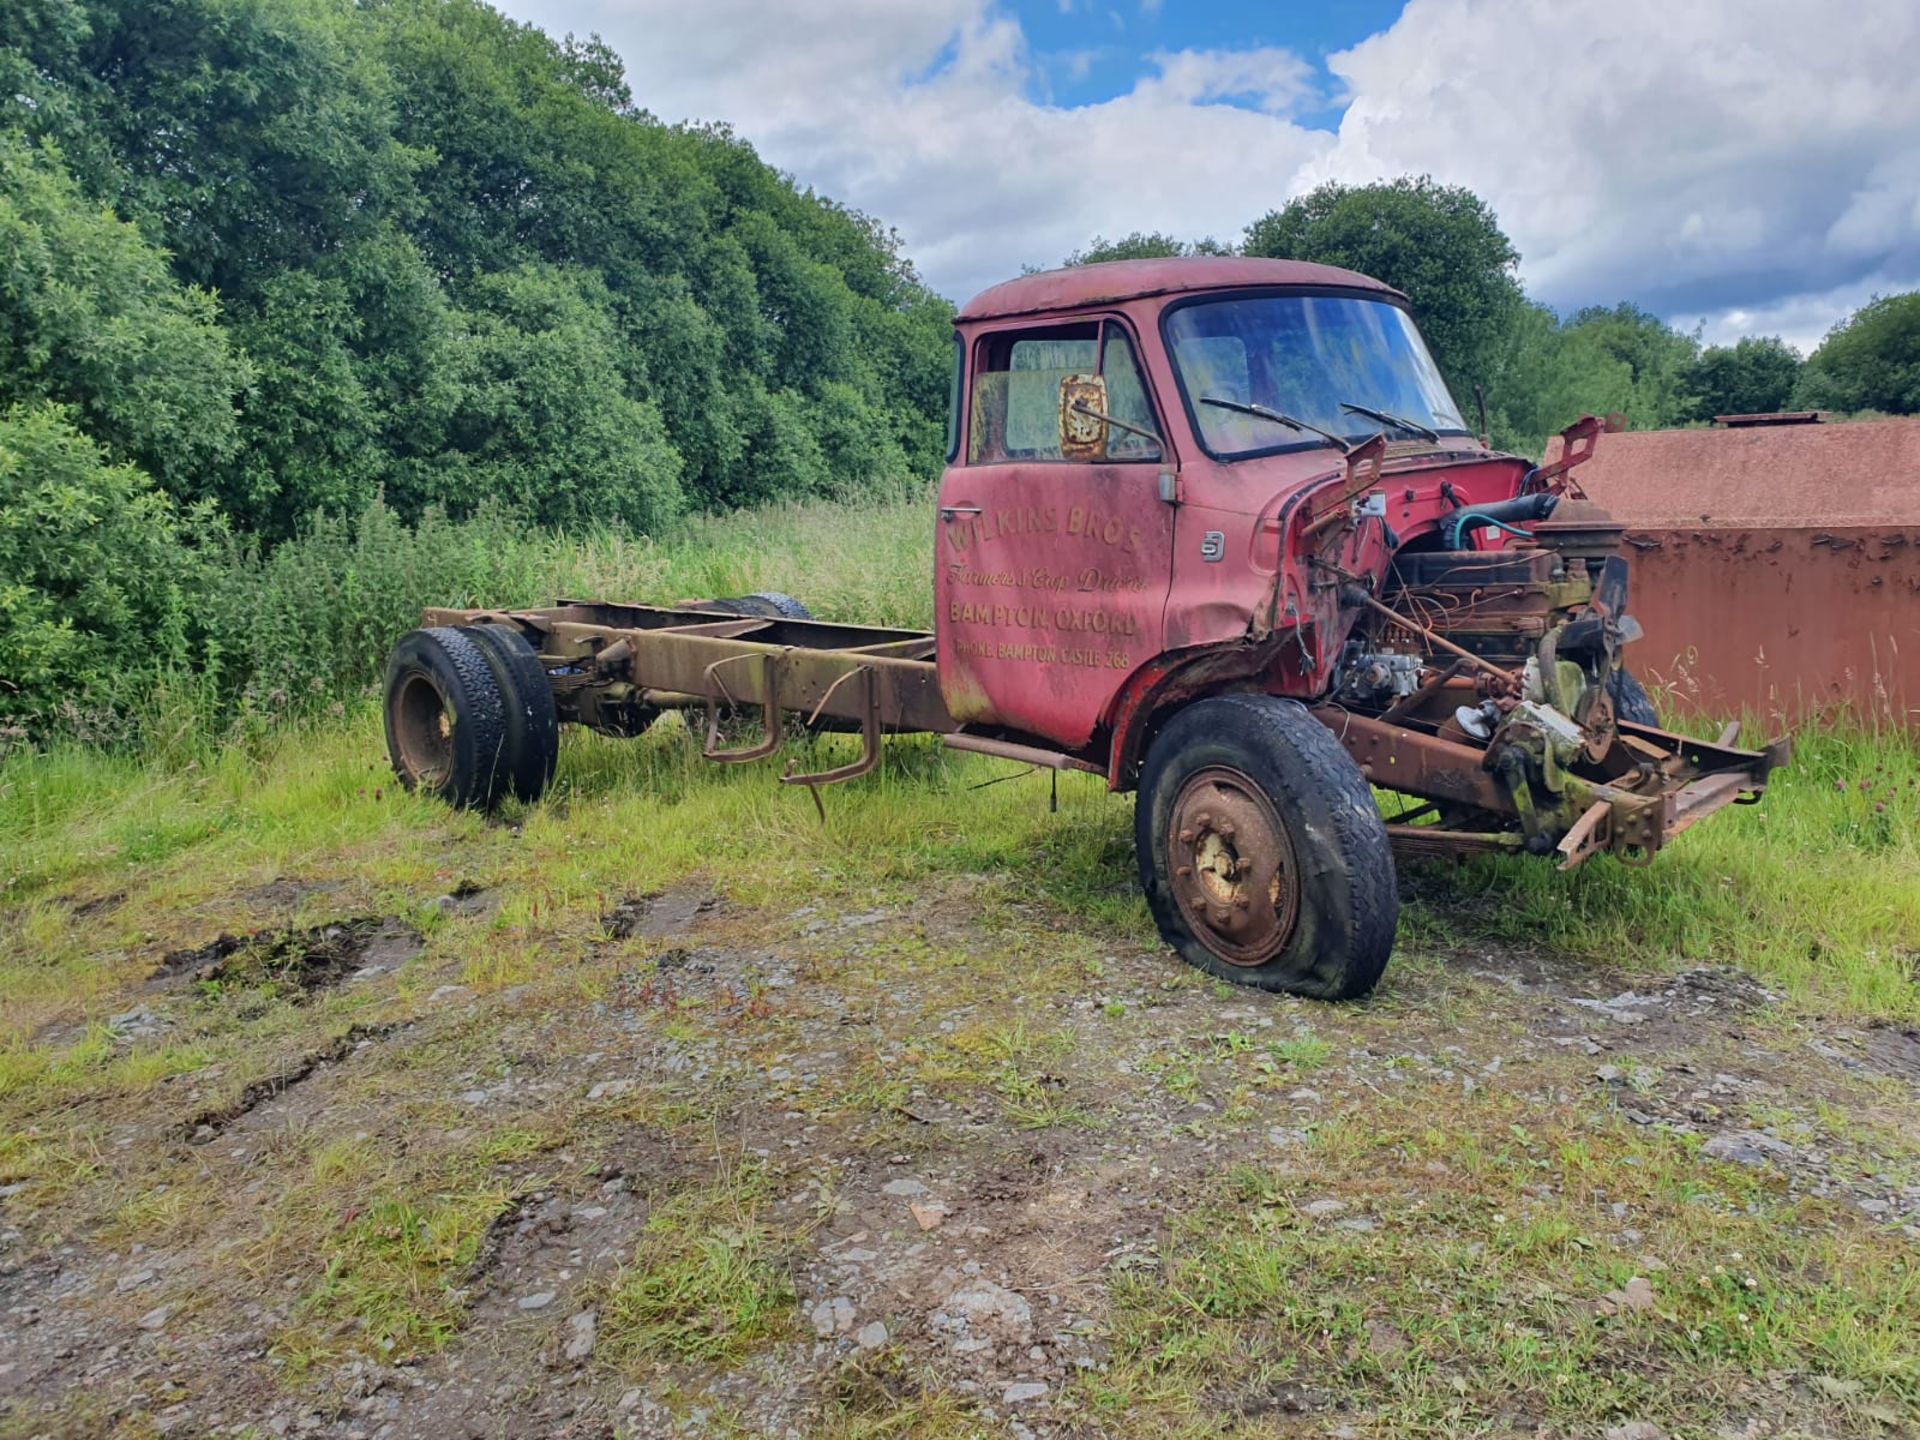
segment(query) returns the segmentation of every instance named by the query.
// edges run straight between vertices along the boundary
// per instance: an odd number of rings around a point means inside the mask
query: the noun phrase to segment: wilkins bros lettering
[[[1118,515],[1109,515],[1091,507],[1074,505],[1063,514],[1054,507],[1031,506],[988,509],[975,518],[943,527],[951,549],[963,552],[1009,536],[1047,534],[1084,538],[1140,556],[1144,553],[1144,534]]]

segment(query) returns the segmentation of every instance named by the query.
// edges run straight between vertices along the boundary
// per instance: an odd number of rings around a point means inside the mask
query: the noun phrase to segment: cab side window
[[[967,452],[968,464],[985,464],[1021,461],[1143,462],[1159,460],[1158,427],[1133,347],[1121,326],[1106,320],[987,336],[980,342],[973,384]],[[1109,425],[1104,455],[1068,457],[1063,451],[1060,426],[1061,386],[1065,379],[1098,375],[1106,380],[1107,414],[1120,424]]]

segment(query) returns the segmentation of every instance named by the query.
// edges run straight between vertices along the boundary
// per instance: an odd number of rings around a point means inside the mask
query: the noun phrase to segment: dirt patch
[[[163,980],[184,977],[195,980],[216,978],[224,962],[257,941],[258,936],[223,934],[205,945],[171,951],[165,954],[152,979]]]
[[[1882,1074],[1920,1084],[1920,1031],[1912,1028],[1879,1027],[1868,1031],[1864,1047],[1867,1067]]]
[[[231,1103],[198,1114],[180,1126],[179,1136],[194,1143],[204,1143],[215,1138],[235,1122],[269,1101],[276,1099],[326,1066],[344,1061],[366,1043],[384,1038],[397,1028],[392,1025],[365,1026],[356,1024],[327,1047],[305,1054],[289,1068],[249,1083]]]
[[[470,880],[461,882],[452,890],[433,903],[445,914],[461,917],[473,917],[488,914],[498,906],[498,897],[488,889]]]
[[[1869,1071],[1905,1075],[1920,1064],[1920,1037],[1905,1027],[1833,1029],[1772,1012],[1772,993],[1735,969],[1648,977],[1497,945],[1409,961],[1372,1004],[1327,1007],[1207,985],[1145,939],[1081,930],[1079,961],[1053,958],[1068,922],[1042,909],[968,904],[997,881],[976,878],[770,915],[717,904],[703,880],[589,909],[554,939],[555,977],[479,992],[421,1017],[439,1042],[392,1064],[356,1029],[241,1090],[155,1091],[168,1147],[221,1137],[189,1157],[219,1180],[222,1235],[269,1210],[280,1170],[327,1139],[354,1135],[401,1155],[432,1125],[463,1149],[503,1142],[510,1157],[450,1173],[446,1192],[508,1197],[476,1250],[432,1278],[455,1291],[456,1327],[440,1351],[398,1359],[319,1333],[324,1359],[296,1385],[261,1364],[278,1333],[306,1335],[299,1286],[175,1282],[211,1254],[83,1256],[93,1289],[68,1301],[44,1271],[33,1386],[93,1386],[126,1416],[154,1411],[151,1357],[166,1351],[183,1380],[173,1433],[213,1433],[242,1415],[270,1433],[418,1440],[494,1435],[696,1435],[713,1414],[741,1435],[821,1434],[834,1410],[873,1416],[924,1406],[922,1433],[1149,1434],[1087,1396],[1130,1382],[1159,1278],[1234,1303],[1259,1266],[1206,1248],[1244,1222],[1262,1237],[1246,1254],[1308,1252],[1337,1303],[1363,1306],[1394,1278],[1374,1268],[1362,1236],[1419,1234],[1479,1247],[1505,1216],[1569,1216],[1585,1240],[1641,1274],[1686,1255],[1668,1188],[1691,1185],[1756,1205],[1805,1196],[1861,1243],[1920,1217],[1899,1147],[1882,1154],[1885,1092]],[[669,1201],[747,1166],[761,1178],[742,1215],[764,1228],[792,1295],[749,1353],[712,1364],[634,1348],[610,1289],[647,1235],[670,1235],[726,1272],[744,1220],[679,1212]],[[1300,1297],[1260,1294],[1306,1359],[1246,1364],[1237,1349],[1185,1384],[1226,1429],[1320,1432],[1348,1415],[1365,1434],[1387,1391],[1350,1363],[1407,1368],[1439,1332],[1417,1299],[1366,1317],[1342,1359],[1304,1279]],[[225,978],[378,973],[382,933],[410,955],[412,933],[363,918],[313,930],[227,936],[172,958],[165,973]],[[1479,1146],[1472,1193],[1444,1139],[1425,1170],[1413,1167],[1425,1123]],[[273,1064],[254,1050],[244,1070],[198,1072],[185,1083],[233,1086]],[[1598,1156],[1590,1175],[1557,1164],[1562,1133]],[[1821,1130],[1816,1101],[1860,1118],[1861,1136]],[[1237,1343],[1276,1354],[1262,1314],[1250,1311]],[[689,1291],[696,1322],[735,1295]],[[424,1215],[441,1192],[430,1171],[413,1189]],[[344,1176],[340,1206],[363,1204],[367,1182]],[[1394,1149],[1370,1144],[1376,1120],[1401,1132]],[[73,1357],[122,1345],[92,1373]],[[1639,1165],[1661,1165],[1661,1187],[1638,1184]]]
[[[1703,1030],[1717,1029],[1730,1034],[1740,1018],[1780,998],[1743,972],[1730,967],[1704,967],[1682,973],[1666,981],[1623,990],[1609,996],[1565,995],[1562,1003],[1588,1017],[1588,1022],[1613,1033],[1630,1032],[1636,1043],[1643,1045],[1685,1044],[1698,1041]]]
[[[168,952],[153,979],[282,985],[298,995],[334,987],[351,978],[360,979],[395,970],[424,948],[417,930],[392,917],[361,917],[306,929],[221,936],[203,946]]]
[[[614,941],[666,938],[687,933],[704,916],[715,910],[719,904],[718,897],[701,887],[678,887],[652,895],[626,896],[602,917],[602,926],[607,939]]]
[[[74,904],[71,913],[75,920],[91,920],[98,919],[116,909],[126,899],[126,891],[116,890]]]
[[[385,1422],[383,1434],[420,1440],[499,1434],[555,1435],[575,1440],[616,1435],[607,1398],[594,1394],[604,1375],[592,1364],[598,1307],[607,1279],[630,1259],[649,1212],[648,1195],[698,1171],[698,1160],[680,1154],[648,1131],[627,1131],[608,1147],[623,1158],[562,1187],[523,1190],[495,1217],[462,1283],[469,1295],[469,1321],[458,1350],[412,1369],[375,1375],[371,1394],[355,1405]]]
[[[610,1177],[584,1196],[541,1191],[519,1198],[489,1231],[484,1267],[477,1264],[471,1281],[474,1297],[472,1313],[476,1323],[521,1324],[570,1313],[576,1306],[572,1297],[592,1278],[605,1275],[629,1257],[646,1215],[646,1204],[624,1177]]]
[[[260,908],[292,910],[310,897],[334,893],[341,887],[338,881],[308,881],[279,876],[274,880],[242,890],[239,896],[250,905]]]

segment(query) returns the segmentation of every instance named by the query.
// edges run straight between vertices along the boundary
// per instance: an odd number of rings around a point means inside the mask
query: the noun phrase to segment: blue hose
[[[1475,510],[1468,509],[1457,512],[1447,518],[1447,549],[1460,550],[1464,530],[1471,526],[1491,527],[1522,538],[1531,538],[1531,532]]]

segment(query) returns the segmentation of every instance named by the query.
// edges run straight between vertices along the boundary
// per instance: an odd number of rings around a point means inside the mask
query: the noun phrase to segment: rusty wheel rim
[[[1287,827],[1257,782],[1234,768],[1217,766],[1197,771],[1181,788],[1171,809],[1169,847],[1175,900],[1190,928],[1208,949],[1228,963],[1248,968],[1271,960],[1290,940],[1298,920],[1301,879]]]
[[[406,677],[392,699],[395,744],[403,773],[417,785],[436,790],[445,783],[453,768],[455,718],[445,696],[427,675],[416,673]]]

